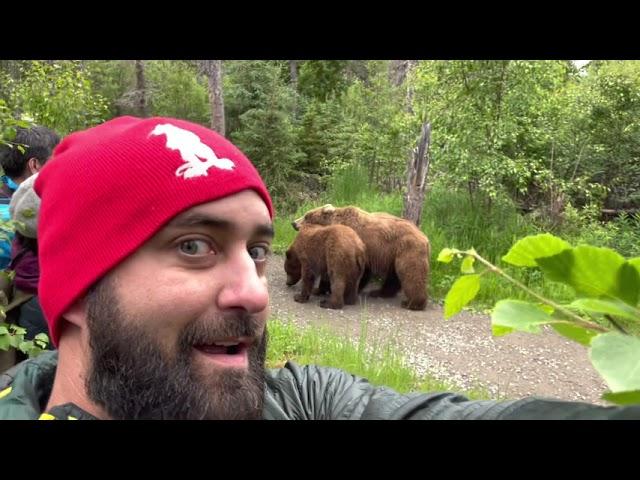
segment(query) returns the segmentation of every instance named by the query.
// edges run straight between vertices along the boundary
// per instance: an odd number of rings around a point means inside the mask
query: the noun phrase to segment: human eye
[[[180,253],[191,257],[199,257],[211,254],[215,252],[210,242],[202,239],[185,239],[178,244],[178,248]]]
[[[250,255],[253,260],[257,262],[261,262],[265,261],[270,252],[269,246],[265,245],[254,245],[248,249]]]

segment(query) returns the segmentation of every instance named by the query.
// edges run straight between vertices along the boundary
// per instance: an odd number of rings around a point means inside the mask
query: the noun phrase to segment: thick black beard
[[[263,412],[267,331],[260,335],[260,324],[254,317],[243,311],[221,314],[213,319],[193,321],[181,332],[174,352],[166,352],[150,332],[155,318],[129,318],[120,307],[111,282],[104,280],[97,284],[87,296],[87,316],[91,353],[91,361],[86,383],[87,394],[91,400],[104,409],[114,419],[261,419]],[[247,371],[223,370],[206,377],[195,370],[193,362],[194,352],[193,345],[210,343],[213,339],[240,336],[252,337],[260,340],[249,347],[249,365]]]

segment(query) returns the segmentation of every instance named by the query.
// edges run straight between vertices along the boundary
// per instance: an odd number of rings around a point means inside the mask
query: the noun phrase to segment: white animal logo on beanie
[[[226,158],[218,158],[212,149],[201,141],[197,134],[168,123],[156,125],[150,135],[166,135],[166,148],[173,150],[178,150],[182,158],[186,163],[180,166],[175,172],[176,176],[183,176],[185,179],[200,176],[207,176],[209,168],[214,167],[225,170],[232,170],[235,166],[234,162]]]

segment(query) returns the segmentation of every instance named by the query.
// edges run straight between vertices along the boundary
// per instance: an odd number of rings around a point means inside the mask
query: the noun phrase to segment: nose
[[[250,256],[248,252],[244,251],[239,253],[228,259],[225,270],[221,272],[223,285],[218,297],[218,308],[224,310],[236,308],[240,308],[251,314],[255,314],[261,312],[267,308],[269,300],[266,277],[259,275],[255,262]]]
[[[298,226],[296,221],[292,221],[291,224],[294,229],[295,230],[297,231],[299,227]]]

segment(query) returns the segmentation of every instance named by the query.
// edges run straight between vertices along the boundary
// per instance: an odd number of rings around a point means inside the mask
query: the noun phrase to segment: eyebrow
[[[166,226],[173,228],[185,228],[197,226],[219,229],[233,230],[237,229],[237,225],[232,221],[198,213],[190,213],[178,217],[169,222]],[[275,232],[272,224],[258,224],[253,231],[253,235],[260,236],[266,236],[270,238],[274,237]]]

